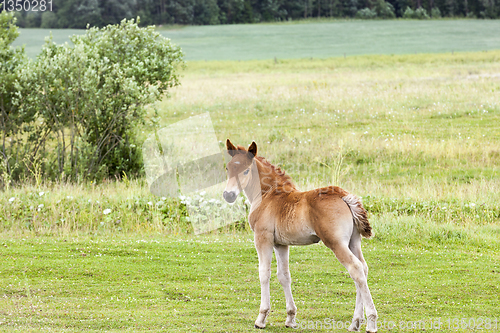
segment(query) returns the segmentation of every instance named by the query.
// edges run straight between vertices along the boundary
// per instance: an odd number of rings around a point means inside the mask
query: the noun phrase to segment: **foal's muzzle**
[[[229,203],[233,203],[236,199],[237,195],[233,192],[230,192],[224,191],[223,194],[224,199]]]

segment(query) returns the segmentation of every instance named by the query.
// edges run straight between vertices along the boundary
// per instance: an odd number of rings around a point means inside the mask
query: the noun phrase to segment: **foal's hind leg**
[[[350,331],[359,331],[360,327],[364,320],[364,313],[362,296],[359,287],[360,286],[355,282],[356,288],[356,303],[352,323],[348,329]],[[361,237],[357,229],[355,227],[349,243],[349,248],[354,255],[359,259],[363,266],[363,270],[367,279],[368,276],[368,267],[364,259],[361,249]]]
[[[274,237],[272,233],[263,233],[255,232],[255,246],[258,254],[259,264],[259,275],[261,286],[261,303],[258,317],[255,322],[255,327],[263,329],[266,325],[266,320],[271,308],[270,299],[270,286],[269,286],[271,271],[271,264],[273,248],[273,239]]]
[[[295,319],[297,309],[294,302],[291,290],[291,278],[289,268],[289,246],[279,245],[275,245],[275,250],[277,262],[277,273],[278,279],[282,286],[283,287],[286,300],[286,304],[287,318],[285,324],[286,327],[296,328],[297,326]]]
[[[367,279],[362,262],[353,254],[347,245],[339,241],[324,241],[325,245],[332,249],[338,259],[346,268],[357,286],[357,290],[361,295],[362,302],[365,307],[367,318],[367,323],[366,332],[377,332],[377,327],[376,322],[378,317],[367,283]]]

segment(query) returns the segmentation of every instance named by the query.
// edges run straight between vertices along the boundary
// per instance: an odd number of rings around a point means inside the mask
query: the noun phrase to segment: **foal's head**
[[[223,196],[226,201],[230,203],[234,202],[241,191],[246,188],[251,181],[253,172],[251,172],[255,156],[257,155],[257,146],[254,141],[247,149],[241,146],[235,147],[228,138],[226,142],[227,153],[231,156],[231,160],[227,163],[226,168],[228,175],[228,180],[225,191],[223,192]]]

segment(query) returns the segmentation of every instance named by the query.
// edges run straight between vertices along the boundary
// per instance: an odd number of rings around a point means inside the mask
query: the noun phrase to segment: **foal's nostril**
[[[234,192],[230,192],[224,191],[223,194],[224,199],[228,202],[231,203],[235,201],[236,197],[235,193]]]

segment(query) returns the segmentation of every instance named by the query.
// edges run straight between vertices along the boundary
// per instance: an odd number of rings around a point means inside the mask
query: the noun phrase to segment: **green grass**
[[[98,237],[31,237],[0,240],[3,262],[0,275],[0,329],[7,331],[117,331],[206,332],[252,332],[260,300],[257,261],[251,234],[239,233],[230,235],[167,237],[152,234]],[[418,239],[382,238],[363,242],[364,253],[370,268],[369,283],[381,321],[423,321],[428,324],[438,318],[444,323],[455,318],[499,318],[498,310],[500,242],[486,234],[464,232],[463,236],[437,239],[424,235]],[[299,322],[322,321],[326,318],[344,322],[351,320],[355,299],[354,284],[345,270],[325,246],[292,247],[290,264]],[[271,280],[272,310],[266,332],[289,332],[283,327],[286,316],[283,292],[274,274]],[[413,221],[392,219],[393,224]],[[499,235],[500,228],[489,230]],[[421,330],[403,330],[415,333]]]
[[[301,24],[289,23],[275,23],[242,25],[195,26],[160,29],[161,33],[183,48],[187,60],[227,60],[282,59],[319,57],[320,58],[369,54],[394,54],[456,52],[461,51],[476,51],[500,49],[500,38],[498,32],[500,28],[500,20],[463,20],[377,20],[371,21],[343,20],[309,21]],[[46,29],[21,29],[21,36],[16,40],[15,45],[25,44],[28,55],[33,58],[39,52],[44,39],[50,32]],[[51,29],[55,40],[59,43],[67,41],[70,34],[83,33],[83,30],[63,30]]]
[[[335,58],[323,60],[287,60],[274,65],[273,61],[189,63],[182,86],[173,90],[171,99],[165,100],[161,106],[161,119],[165,125],[190,115],[209,111],[220,142],[230,137],[237,144],[249,144],[253,139],[258,143],[260,154],[280,165],[305,189],[325,185],[334,182],[363,196],[387,197],[420,201],[436,200],[470,202],[496,206],[499,201],[500,132],[497,125],[500,121],[500,87],[498,80],[500,52],[489,52],[440,55],[358,56],[351,59]],[[342,164],[340,175],[333,174],[332,167],[341,160]]]
[[[500,118],[499,51],[438,55],[360,56],[345,59],[341,58],[306,60],[231,62],[189,62],[180,86],[171,91],[171,97],[156,106],[159,112],[159,125],[164,126],[194,114],[209,112],[222,149],[225,138],[231,138],[235,144],[249,144],[253,139],[257,142],[260,155],[279,165],[291,175],[302,190],[335,184],[363,197],[368,209],[373,216],[389,213],[401,216],[416,216],[428,222],[462,227],[498,224],[500,217],[500,133],[498,125]],[[151,195],[143,179],[130,182],[126,178],[121,182],[73,185],[61,184],[45,184],[41,187],[23,185],[0,194],[0,217],[2,231],[14,234],[63,234],[75,231],[93,234],[106,232],[123,233],[142,231],[169,233],[188,233],[192,230],[186,218],[187,212],[178,199],[162,200]],[[138,130],[143,138],[152,130],[147,126]],[[103,214],[105,209],[111,209],[113,213]]]

